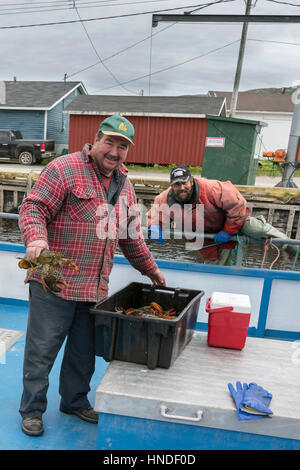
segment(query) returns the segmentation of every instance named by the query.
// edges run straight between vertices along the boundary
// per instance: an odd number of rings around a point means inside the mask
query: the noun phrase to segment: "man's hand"
[[[214,240],[217,243],[225,243],[229,241],[231,239],[232,235],[227,233],[226,231],[222,230],[215,235]]]
[[[157,270],[152,273],[147,275],[152,281],[154,285],[166,286],[166,282],[164,277],[160,270],[159,269],[155,269]]]
[[[157,224],[152,224],[148,229],[148,235],[150,240],[157,242],[161,244],[164,244],[165,240],[164,240],[161,227]]]
[[[31,242],[27,245],[26,256],[26,258],[37,259],[43,249],[49,250],[49,246],[47,242],[45,240],[39,239],[40,240],[35,240]]]

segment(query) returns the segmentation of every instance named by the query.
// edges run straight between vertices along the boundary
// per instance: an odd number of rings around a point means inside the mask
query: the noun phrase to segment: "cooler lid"
[[[251,306],[250,299],[248,295],[232,293],[218,292],[213,292],[211,296],[210,304],[210,308],[214,309],[215,308],[219,308],[229,306],[233,307],[233,312],[246,313],[251,313]]]

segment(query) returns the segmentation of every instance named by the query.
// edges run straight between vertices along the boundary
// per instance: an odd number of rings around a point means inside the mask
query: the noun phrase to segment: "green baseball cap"
[[[130,121],[123,117],[119,115],[113,115],[103,120],[97,132],[101,131],[104,135],[117,135],[123,137],[129,141],[134,145],[132,141],[134,134],[134,128]]]

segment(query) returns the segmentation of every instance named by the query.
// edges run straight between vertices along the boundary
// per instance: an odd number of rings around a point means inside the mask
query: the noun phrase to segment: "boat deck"
[[[95,408],[100,414],[98,445],[99,450],[219,450],[300,450],[300,404],[296,398],[299,392],[300,378],[297,343],[287,341],[248,337],[244,348],[240,350],[207,346],[207,333],[196,331],[191,341],[168,369],[157,368],[150,371],[144,364],[131,363],[115,360],[110,363],[96,392]],[[259,420],[238,420],[235,405],[229,392],[227,384],[231,382],[236,388],[236,381],[249,383],[254,382],[268,390],[273,395],[270,405],[273,415]]]
[[[4,353],[0,357],[0,394],[1,398],[0,417],[0,450],[96,450],[97,426],[83,421],[72,415],[63,414],[59,410],[60,397],[58,391],[58,382],[63,349],[60,352],[50,374],[50,384],[48,392],[48,408],[43,416],[44,428],[44,434],[35,438],[24,434],[21,429],[21,423],[22,419],[19,413],[19,408],[22,391],[22,377],[23,357],[25,342],[25,333]],[[22,301],[0,301],[0,324],[2,329],[26,332],[28,309],[27,303]],[[95,392],[108,364],[99,356],[96,360],[96,369],[91,384],[91,391],[89,395],[90,402],[93,407],[95,400]]]
[[[0,242],[1,264],[6,267],[0,272],[0,395],[1,399],[0,414],[0,450],[113,450],[109,432],[119,433],[120,441],[114,441],[115,449],[130,449],[137,444],[130,438],[125,443],[124,434],[135,430],[138,440],[144,431],[140,426],[142,421],[148,430],[148,417],[140,418],[128,416],[128,411],[123,415],[117,414],[117,409],[112,413],[102,407],[96,405],[101,417],[101,425],[98,427],[80,420],[75,416],[62,414],[59,410],[60,397],[58,391],[58,385],[62,350],[59,354],[50,375],[50,385],[48,393],[48,408],[43,417],[45,431],[42,436],[32,437],[25,435],[21,430],[21,419],[19,408],[22,390],[22,369],[28,311],[28,286],[24,284],[24,273],[17,269],[17,259],[25,250],[24,246]],[[272,354],[273,369],[268,361],[264,362],[266,371],[270,372],[280,381],[283,372],[288,375],[288,380],[282,384],[289,391],[292,408],[298,410],[296,426],[299,430],[300,410],[296,399],[297,393],[295,386],[299,388],[299,342],[300,338],[299,319],[300,291],[299,287],[300,273],[272,270],[226,267],[198,264],[185,263],[167,260],[158,260],[158,265],[165,275],[168,285],[172,290],[178,287],[205,291],[205,296],[201,302],[197,322],[197,329],[204,333],[208,326],[208,315],[205,309],[206,301],[215,290],[249,295],[251,302],[251,314],[248,336],[255,337],[246,342],[250,345],[262,341],[271,346],[270,339],[281,340],[277,346],[285,349],[286,366],[278,366],[281,362],[282,354]],[[134,281],[145,282],[145,278],[130,266],[127,260],[121,256],[116,256],[110,280],[110,295]],[[104,384],[115,365],[107,368],[108,364],[101,358],[96,358],[96,369],[91,383],[90,402],[94,407],[97,389],[106,370]],[[24,332],[13,345],[9,347],[5,355],[1,354],[2,329]],[[256,380],[256,374],[252,373],[243,379],[245,373],[235,371],[231,378],[227,375],[222,390],[225,394],[227,381],[237,379],[249,381]],[[278,386],[272,382],[265,384],[262,375],[257,380],[274,394],[279,392]],[[218,369],[212,376],[217,377],[223,371],[220,363]],[[227,401],[231,408],[230,414],[234,417],[231,400],[227,395]],[[275,397],[272,406],[274,413],[278,412]],[[256,362],[260,365],[265,353],[261,353]],[[131,428],[131,419],[135,420],[135,428]],[[181,431],[175,430],[174,435],[178,438]],[[281,392],[280,397],[286,397],[286,392]],[[283,419],[293,419],[284,414]],[[179,447],[174,439],[174,449]],[[202,369],[196,376],[202,377]],[[194,425],[190,435],[194,437]],[[117,401],[116,405],[121,407],[121,402]],[[178,386],[176,380],[172,388]],[[197,428],[201,431],[201,422]],[[297,449],[300,442],[297,437]],[[152,371],[154,375],[160,371]],[[158,441],[158,449],[162,446]],[[124,420],[125,414],[128,420]]]

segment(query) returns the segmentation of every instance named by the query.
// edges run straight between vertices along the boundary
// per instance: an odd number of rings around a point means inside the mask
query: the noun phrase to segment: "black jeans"
[[[39,417],[45,412],[47,405],[47,394],[49,383],[48,377],[58,353],[66,337],[67,339],[60,373],[59,392],[61,396],[61,408],[69,410],[81,410],[91,407],[86,395],[90,390],[89,384],[95,368],[94,318],[88,313],[92,303],[71,301],[63,299],[50,292],[45,293],[41,284],[35,281],[30,281],[29,296],[29,313],[24,356],[23,375],[23,382],[24,388],[19,412],[24,417]]]

